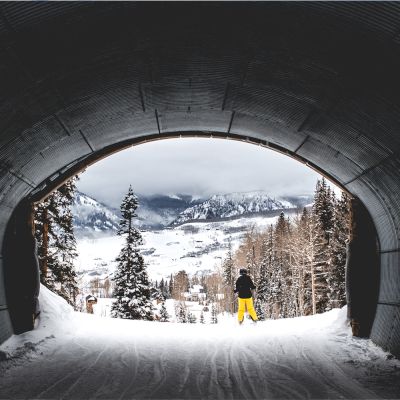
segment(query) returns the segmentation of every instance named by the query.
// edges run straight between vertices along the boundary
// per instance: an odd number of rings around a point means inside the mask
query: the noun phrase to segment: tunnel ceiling
[[[372,215],[378,231],[382,255],[387,265],[398,265],[398,221],[400,214],[399,180],[400,120],[400,3],[380,2],[178,3],[6,2],[0,4],[0,158],[1,238],[7,220],[18,202],[50,177],[65,173],[78,161],[93,159],[110,146],[178,132],[217,132],[228,137],[238,135],[282,148],[317,166],[362,200]],[[400,273],[392,268],[387,274],[399,284],[381,291],[381,302],[399,304]]]
[[[377,219],[386,219],[386,231],[380,232],[381,244],[385,249],[398,249],[398,240],[388,230],[398,218],[397,195],[400,138],[399,131],[400,3],[390,3],[86,3],[11,2],[1,4],[0,33],[0,137],[2,174],[0,182],[3,204],[13,208],[19,199],[55,173],[63,171],[77,160],[94,156],[108,146],[153,134],[161,136],[170,132],[206,131],[248,136],[282,147],[316,165],[362,199]]]

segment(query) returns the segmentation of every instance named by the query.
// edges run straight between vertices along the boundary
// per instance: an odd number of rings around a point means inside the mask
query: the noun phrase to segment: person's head
[[[247,275],[247,270],[245,268],[241,268],[239,271],[240,275]]]

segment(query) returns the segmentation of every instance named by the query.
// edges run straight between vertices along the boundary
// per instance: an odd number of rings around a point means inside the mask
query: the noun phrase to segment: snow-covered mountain
[[[139,205],[137,212],[140,226],[144,228],[159,229],[168,225],[176,219],[179,214],[188,208],[201,203],[205,199],[199,199],[189,195],[176,194],[172,195],[160,195],[144,196],[138,195]]]
[[[189,195],[168,195],[138,196],[139,206],[137,210],[138,216],[137,225],[142,229],[158,230],[170,226],[176,226],[191,221],[214,221],[254,216],[261,214],[271,216],[281,210],[298,208],[303,206],[311,201],[309,196],[293,196],[289,198],[274,199],[264,191],[215,195],[207,200],[195,198]],[[102,233],[114,234],[118,230],[119,218],[119,211],[105,204],[100,202],[81,192],[77,192],[73,209],[75,231],[78,237],[95,237]]]
[[[72,209],[74,220],[75,231],[78,237],[93,237],[106,232],[110,233],[118,231],[119,219],[119,211],[105,204],[100,202],[85,194],[78,191],[75,197],[75,202]],[[185,195],[155,195],[146,197],[138,195],[139,206],[137,210],[138,217],[137,224],[140,228],[149,229],[161,229],[169,224],[176,219],[179,214],[187,208],[200,203],[205,200],[195,199],[191,196]]]
[[[190,274],[200,274],[215,270],[225,256],[230,240],[234,249],[238,248],[240,242],[250,226],[262,230],[277,220],[280,210],[285,210],[286,216],[296,212],[293,208],[309,202],[309,198],[294,198],[292,202],[282,199],[273,199],[263,192],[252,193],[237,193],[229,195],[215,195],[206,201],[194,200],[189,196],[154,196],[150,198],[139,197],[138,213],[144,241],[142,252],[148,266],[151,279],[158,280],[184,269]],[[119,219],[119,210],[114,210],[82,193],[78,193],[74,209],[79,255],[76,264],[81,286],[90,285],[91,279],[108,277],[114,272],[116,259],[124,240],[116,235]],[[172,217],[176,219],[186,217],[189,221],[166,226]]]
[[[293,202],[283,199],[279,199],[271,198],[265,191],[258,191],[256,192],[235,193],[220,195],[215,195],[202,203],[188,208],[182,212],[171,224],[175,226],[191,221],[205,221],[226,219],[230,219],[245,216],[249,216],[257,214],[270,214],[279,210],[292,209],[299,207],[301,200],[297,202]]]
[[[118,212],[90,197],[78,191],[75,196],[75,201],[72,210],[74,221],[74,226],[76,234],[79,237],[85,236],[90,237],[94,236],[98,233],[109,233],[118,231],[119,219]]]

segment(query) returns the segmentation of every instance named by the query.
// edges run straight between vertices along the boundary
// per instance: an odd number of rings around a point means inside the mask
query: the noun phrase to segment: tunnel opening
[[[39,311],[37,301],[39,272],[32,240],[32,208],[34,203],[45,197],[64,181],[89,165],[115,152],[132,145],[137,145],[142,142],[136,141],[110,146],[107,150],[97,155],[95,159],[91,158],[76,163],[70,168],[56,174],[45,181],[17,206],[7,228],[7,233],[3,248],[7,294],[12,324],[15,333],[20,333],[33,328],[34,317]],[[346,277],[346,287],[348,307],[348,316],[351,321],[354,336],[369,337],[375,315],[379,283],[379,260],[378,256],[379,246],[374,225],[368,212],[360,200],[353,198],[352,203],[352,232],[347,254]],[[299,157],[282,148],[271,146],[265,141],[257,142],[238,135],[235,139],[269,148],[294,158],[298,161]],[[202,137],[227,138],[217,133],[182,133],[170,135],[167,137]],[[24,281],[25,285],[21,288],[19,284],[22,275],[29,277]],[[314,170],[322,171],[316,165],[310,165]],[[19,293],[18,286],[22,290],[23,296]],[[150,140],[160,140],[159,136]]]
[[[20,201],[38,188],[36,194],[62,182],[64,173],[98,155],[114,143],[121,143],[135,137],[137,141],[167,136],[173,132],[219,132],[225,137],[245,136],[293,153],[313,165],[318,165],[362,201],[372,218],[379,238],[380,278],[379,300],[371,336],[375,343],[396,354],[400,354],[400,331],[399,164],[399,92],[396,85],[400,61],[398,28],[400,9],[397,3],[274,3],[194,5],[136,4],[103,2],[92,7],[85,4],[36,3],[29,7],[10,2],[3,5],[0,32],[4,44],[1,57],[3,92],[1,100],[1,155],[0,196],[2,202],[0,236],[3,242],[6,225]],[[0,278],[0,342],[12,334],[4,286]],[[208,29],[204,31],[204,21],[208,21]]]

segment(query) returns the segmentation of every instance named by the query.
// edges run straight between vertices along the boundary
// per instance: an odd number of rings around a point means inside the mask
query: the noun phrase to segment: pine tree
[[[218,323],[217,310],[215,305],[213,302],[211,310],[211,324],[216,324]]]
[[[312,263],[312,277],[313,281],[312,285],[314,289],[314,302],[313,313],[323,312],[329,309],[328,300],[329,285],[327,279],[331,270],[331,239],[333,228],[333,207],[332,194],[326,183],[325,178],[317,182],[314,198],[314,203],[312,211],[311,224],[313,231],[311,235],[314,249],[313,248],[314,259]]]
[[[279,318],[287,316],[287,303],[289,296],[290,283],[289,279],[290,273],[288,250],[289,243],[288,242],[288,224],[283,211],[279,217],[275,227],[274,238],[275,248],[274,246],[275,274],[275,291],[274,295],[276,304],[274,306],[275,312]]]
[[[258,320],[263,321],[265,320],[265,304],[264,304],[259,300],[257,299],[255,303],[255,309],[258,319]]]
[[[179,301],[178,305],[176,309],[176,315],[178,322],[183,323],[187,323],[188,321],[188,315],[187,308],[184,302],[185,301]]]
[[[295,277],[295,287],[298,309],[298,316],[311,314],[312,305],[311,278],[309,265],[310,261],[307,253],[310,251],[310,217],[308,209],[304,208],[301,215],[296,217],[295,222],[295,233],[292,237],[291,244],[291,250],[293,262],[293,268],[296,272]]]
[[[35,206],[35,235],[38,246],[38,256],[40,268],[40,282],[51,290],[56,291],[55,282],[52,271],[57,271],[57,262],[53,248],[53,244],[56,239],[56,228],[54,219],[54,215],[58,213],[57,204],[55,200],[55,194],[53,193],[43,201]]]
[[[164,299],[168,299],[170,297],[169,294],[169,290],[167,282],[162,278],[159,285],[159,289]]]
[[[165,304],[165,302],[163,302],[160,309],[160,322],[169,322],[169,319],[170,317],[167,311]]]
[[[347,195],[343,194],[341,199],[337,200],[334,191],[330,189],[325,179],[317,181],[312,210],[304,208],[301,214],[289,219],[282,212],[275,224],[261,235],[250,229],[232,259],[228,251],[228,256],[223,262],[219,279],[223,279],[225,286],[229,281],[230,265],[245,265],[254,274],[257,291],[255,305],[259,318],[283,318],[320,313],[345,304],[345,282],[346,242],[348,235],[349,212]],[[216,299],[216,285],[208,279],[204,286],[210,286],[208,292],[211,298]]]
[[[196,324],[197,319],[195,315],[193,313],[189,312],[187,316],[187,319],[188,323],[194,324],[195,322]]]
[[[203,310],[202,312],[201,310],[200,319],[200,323],[203,324],[205,323],[204,316]]]
[[[116,299],[112,306],[112,316],[117,318],[134,319],[153,320],[153,307],[150,298],[150,286],[145,263],[138,247],[142,244],[142,237],[140,231],[134,227],[134,220],[137,216],[136,211],[138,204],[137,198],[134,194],[131,185],[127,194],[123,200],[121,206],[121,216],[120,225],[117,234],[125,238],[125,244],[116,260],[118,263],[116,271],[113,279],[115,283],[114,296]]]
[[[174,282],[172,273],[171,272],[169,284],[168,286],[169,290],[169,297],[172,298],[174,291]]]
[[[228,247],[228,252],[222,266],[223,281],[225,286],[226,312],[234,313],[235,311],[234,304],[235,306],[234,297],[235,275],[235,271],[233,255],[232,248],[231,238],[229,238]]]
[[[308,254],[308,270],[311,279],[312,309],[312,314],[323,312],[325,311],[327,300],[326,294],[328,285],[326,280],[327,272],[327,265],[329,253],[327,249],[327,243],[325,239],[325,235],[320,226],[315,215],[311,213],[309,228],[309,246],[307,254]]]
[[[61,296],[74,306],[76,305],[76,297],[78,293],[77,281],[77,277],[74,266],[74,260],[77,256],[76,247],[76,243],[73,226],[73,218],[71,209],[73,204],[76,188],[75,183],[78,177],[73,177],[46,198],[43,202],[38,204],[35,209],[35,235],[38,245],[38,255],[41,274],[41,283]]]
[[[342,307],[346,304],[345,272],[346,256],[346,244],[349,236],[350,214],[350,203],[349,196],[344,192],[342,192],[341,198],[335,202],[333,230],[330,249],[331,251],[331,267],[327,279],[329,289],[328,296],[328,304],[327,309]]]
[[[150,284],[150,298],[153,302],[153,300],[160,302],[164,301],[165,299],[162,293],[157,284],[157,282],[153,283],[155,284]]]
[[[273,229],[272,224],[268,229],[262,243],[261,254],[261,259],[259,275],[256,285],[257,300],[256,301],[256,311],[258,316],[260,320],[264,320],[266,316],[266,309],[269,304],[271,300],[270,295],[271,280],[272,276],[272,271],[274,267],[273,262],[273,254],[274,250],[273,243]]]
[[[258,274],[257,262],[256,249],[256,235],[255,228],[253,225],[246,234],[246,245],[247,249],[246,258],[246,268],[248,272],[248,274],[254,278],[256,280],[257,280]]]
[[[322,180],[318,180],[316,186],[314,198],[313,212],[317,218],[317,223],[320,227],[321,231],[324,232],[324,237],[328,244],[332,233],[333,223],[333,216],[334,212],[333,207],[331,190],[328,186],[326,181],[323,176]]]

